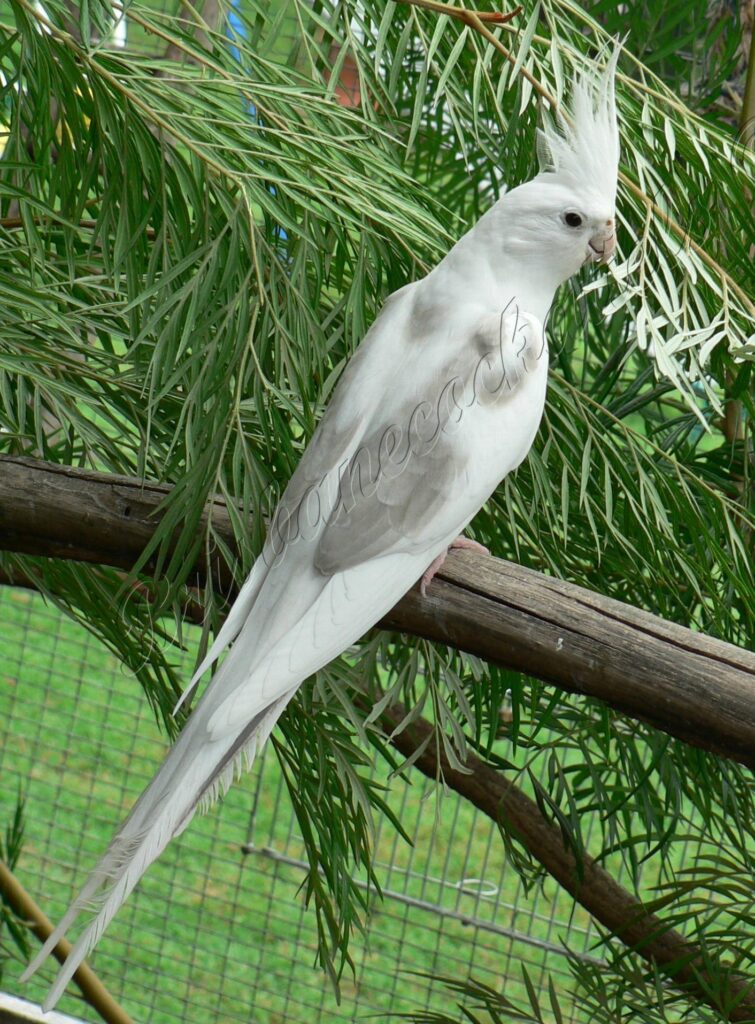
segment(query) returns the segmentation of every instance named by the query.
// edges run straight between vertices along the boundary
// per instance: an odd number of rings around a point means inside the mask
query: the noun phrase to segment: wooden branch
[[[398,703],[385,710],[380,718],[392,745],[406,758],[413,758],[412,766],[434,781],[440,769],[445,784],[474,805],[493,821],[517,837],[534,858],[605,928],[690,994],[723,1014],[730,1021],[752,1021],[755,1017],[755,982],[738,975],[709,977],[698,946],[684,937],[651,912],[586,853],[579,864],[564,843],[560,830],[543,816],[537,804],[493,767],[473,754],[468,754],[464,773],[452,767],[440,745],[432,742],[433,726],[423,719],[415,720],[396,735],[395,730],[408,716],[409,709]],[[726,1013],[712,995],[720,981],[724,990],[720,994],[729,1004],[739,1000],[735,1009]]]
[[[452,552],[423,599],[415,588],[387,615],[382,625],[440,641],[506,667],[519,670],[570,691],[597,698],[624,713],[695,745],[755,768],[755,654],[692,631],[637,608],[515,564],[469,552]]]
[[[443,14],[457,19],[468,25],[474,24],[473,19],[478,22],[499,26],[509,22],[522,13],[523,7],[519,4],[509,12],[483,11],[470,10],[437,0],[402,0],[402,2],[427,9],[439,14]]]
[[[28,923],[31,931],[44,943],[53,931],[53,925],[4,862],[0,859],[0,894],[7,904],[20,919]],[[73,980],[78,986],[86,1002],[109,1024],[134,1024],[132,1019],[115,1000],[88,964],[82,963],[73,975]],[[53,954],[60,963],[64,963],[72,948],[71,943],[63,937],[54,948]]]
[[[453,551],[423,598],[414,587],[379,625],[446,643],[495,663],[524,672],[571,691],[600,699],[618,710],[699,747],[755,767],[755,654],[668,622],[642,610],[508,562],[470,552]],[[0,456],[0,549],[132,568],[156,529],[168,487],[14,456]],[[222,501],[214,501],[205,514],[232,551],[235,546],[228,513]],[[219,560],[209,568],[203,554],[195,568],[201,582],[210,570],[223,593],[233,593],[232,571]]]
[[[161,505],[171,491],[171,487],[126,476],[100,474],[84,469],[57,465],[23,457],[0,455],[0,550],[5,550],[132,569],[152,537],[159,521]],[[230,517],[223,501],[216,501],[210,504],[202,518],[200,529],[204,530],[211,514],[214,528],[235,549]],[[233,593],[234,581],[230,568],[219,559],[212,562],[212,576],[223,594]],[[206,556],[202,554],[194,568],[199,579],[206,580],[209,571]]]

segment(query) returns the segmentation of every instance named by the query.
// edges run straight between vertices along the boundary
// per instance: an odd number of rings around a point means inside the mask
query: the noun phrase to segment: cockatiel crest
[[[615,102],[615,74],[620,48],[617,44],[600,77],[591,71],[575,78],[572,88],[568,117],[558,113],[556,125],[549,113],[543,116],[543,126],[537,130],[537,150],[541,170],[536,180],[554,180],[579,194],[589,191],[614,208],[616,198],[620,144]]]

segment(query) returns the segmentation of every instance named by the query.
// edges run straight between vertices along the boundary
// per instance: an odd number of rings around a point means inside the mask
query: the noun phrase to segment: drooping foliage
[[[473,533],[500,554],[741,644],[752,634],[755,603],[751,557],[753,519],[751,366],[755,353],[751,214],[753,157],[737,140],[731,83],[739,80],[741,32],[724,32],[701,0],[683,8],[653,0],[628,13],[612,4],[547,0],[493,33],[509,54],[454,18],[391,1],[243,0],[228,19],[205,21],[200,8],[160,11],[141,1],[127,5],[130,46],[123,52],[110,46],[111,4],[8,1],[0,28],[3,147],[0,181],[0,450],[174,484],[147,560],[157,558],[159,580],[135,590],[113,569],[4,555],[131,667],[168,731],[178,689],[165,643],[175,632],[164,616],[180,615],[197,552],[222,544],[212,525],[200,530],[200,517],[210,495],[227,500],[242,557],[236,571],[241,580],[261,546],[266,521],[342,370],[386,295],[432,266],[502,189],[534,174],[538,107],[561,101],[571,75],[596,59],[611,35],[628,32],[617,87],[623,138],[618,259],[598,276],[591,270],[560,295],[549,319],[552,371],[546,417],[533,454],[474,520]],[[707,929],[707,951],[745,966],[752,957],[751,900],[753,806],[745,771],[581,699],[412,638],[378,634],[308,683],[285,716],[275,744],[310,853],[309,893],[319,910],[321,960],[337,974],[365,912],[365,897],[351,873],[371,869],[371,815],[389,813],[390,797],[366,780],[369,756],[390,756],[353,695],[376,686],[433,717],[451,758],[462,759],[467,744],[524,768],[548,760],[545,807],[579,850],[588,844],[611,864],[624,863],[641,893],[640,864],[652,854],[668,866],[667,902],[679,927]],[[619,967],[582,982],[587,994],[651,985],[645,975]],[[673,870],[676,838],[695,833],[702,856],[681,875]],[[210,629],[221,620],[224,598],[208,585],[201,593]],[[498,708],[508,690],[514,720],[506,740],[497,739]],[[538,872],[520,850],[514,862],[531,882]]]

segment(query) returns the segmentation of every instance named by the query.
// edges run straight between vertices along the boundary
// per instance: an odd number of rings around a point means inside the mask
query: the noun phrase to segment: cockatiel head
[[[615,208],[620,147],[614,95],[614,77],[620,47],[617,46],[602,73],[587,73],[577,78],[572,87],[568,118],[559,118],[558,127],[548,118],[538,133],[538,153],[541,169],[536,177],[514,189],[505,196],[515,236],[510,241],[525,259],[533,252],[539,260],[545,254],[556,285],[568,279],[586,262],[610,259],[615,249]]]

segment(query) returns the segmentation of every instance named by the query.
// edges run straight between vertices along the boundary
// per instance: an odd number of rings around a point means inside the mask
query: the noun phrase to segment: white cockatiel
[[[617,49],[603,71],[576,81],[572,90],[571,119],[559,131],[549,123],[538,136],[542,173],[504,195],[425,278],[391,295],[350,362],[274,516],[265,547],[187,692],[230,643],[231,648],[155,777],[136,804],[68,912],[25,973],[34,973],[84,908],[95,914],[72,949],[44,1005],[49,1010],[151,862],[189,823],[198,806],[207,806],[255,756],[300,684],[374,625],[420,577],[424,590],[446,552],[503,478],[527,456],[544,408],[549,355],[542,327],[557,288],[586,262],[609,258],[613,250],[619,143],[613,98]]]

